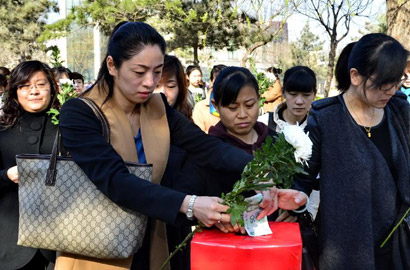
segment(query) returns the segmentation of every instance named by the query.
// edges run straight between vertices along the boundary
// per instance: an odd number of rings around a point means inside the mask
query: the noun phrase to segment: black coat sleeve
[[[197,126],[180,113],[168,106],[165,99],[166,108],[171,136],[171,143],[185,150],[194,163],[199,166],[212,168],[214,169],[228,172],[241,173],[247,163],[253,159],[253,157],[242,150],[225,143],[218,139],[205,133]],[[162,94],[163,99],[166,97]]]
[[[317,178],[319,171],[320,173],[321,163],[320,164],[321,156],[320,152],[321,148],[321,144],[320,131],[315,114],[312,112],[308,119],[308,124],[306,129],[309,133],[309,136],[313,144],[312,149],[312,155],[308,162],[308,166],[305,166],[304,169],[307,174],[297,174],[294,178],[292,188],[298,190],[302,191],[308,195],[310,194],[312,190],[317,184],[318,179]]]
[[[9,187],[16,184],[11,181],[8,177],[7,174],[7,170],[10,168],[0,169],[0,189],[5,187]]]
[[[184,198],[185,194],[167,188],[141,179],[132,174],[130,174],[122,159],[110,144],[105,141],[102,135],[102,125],[93,112],[84,102],[78,99],[72,99],[65,103],[60,112],[60,128],[64,145],[72,156],[74,160],[90,179],[102,192],[114,202],[121,206],[135,210],[147,216],[161,220],[173,224],[175,221]]]

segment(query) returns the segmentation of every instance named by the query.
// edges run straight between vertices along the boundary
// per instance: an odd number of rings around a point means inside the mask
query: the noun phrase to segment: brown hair
[[[188,94],[186,79],[182,64],[177,57],[169,55],[165,55],[163,68],[161,80],[160,80],[159,84],[164,83],[175,74],[179,90],[176,102],[174,108],[183,114],[190,120],[192,116],[192,109],[188,102],[187,98]]]
[[[8,93],[3,110],[3,114],[0,118],[0,124],[5,128],[9,128],[15,125],[18,121],[21,115],[24,110],[18,101],[17,95],[17,91],[20,86],[28,81],[34,73],[41,71],[45,73],[47,78],[50,85],[50,92],[51,98],[50,103],[48,107],[57,108],[59,105],[57,98],[57,92],[58,94],[57,86],[54,80],[53,75],[48,65],[45,64],[39,61],[33,60],[35,61],[26,61],[21,63],[14,68],[11,73],[10,78],[8,85]]]

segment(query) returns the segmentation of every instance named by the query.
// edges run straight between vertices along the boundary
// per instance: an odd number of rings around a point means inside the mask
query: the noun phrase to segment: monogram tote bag
[[[121,259],[130,257],[141,247],[147,224],[147,217],[134,211],[118,206],[102,193],[88,178],[77,164],[68,156],[57,156],[60,135],[57,133],[51,155],[38,155],[22,154],[16,156],[19,178],[19,220],[18,245],[67,252],[91,257],[108,259],[113,258]],[[152,171],[152,164],[127,163],[128,170],[140,178],[151,181]],[[109,142],[109,127],[104,115],[94,102],[86,98],[81,99],[91,108],[102,123],[104,137]]]

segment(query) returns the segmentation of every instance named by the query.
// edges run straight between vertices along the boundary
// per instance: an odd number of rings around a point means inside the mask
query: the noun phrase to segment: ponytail
[[[347,45],[342,51],[337,62],[336,67],[335,74],[339,91],[344,92],[346,92],[350,86],[351,83],[350,78],[350,71],[348,67],[350,54],[356,42],[352,42]]]

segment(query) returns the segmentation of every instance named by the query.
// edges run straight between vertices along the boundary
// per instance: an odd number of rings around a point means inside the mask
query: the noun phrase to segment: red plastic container
[[[302,253],[302,242],[298,223],[276,222],[269,222],[273,235],[254,237],[239,235],[232,233],[222,233],[218,229],[204,230],[193,237],[191,244],[191,270],[254,270],[268,269],[281,270],[297,270],[301,269]]]

